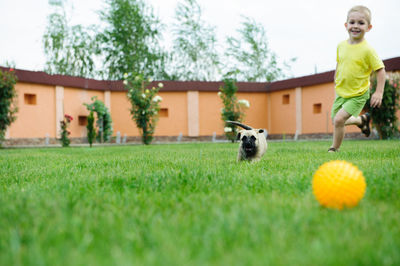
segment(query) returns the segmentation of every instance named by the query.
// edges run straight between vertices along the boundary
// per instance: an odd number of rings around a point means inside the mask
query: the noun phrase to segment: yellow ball
[[[313,193],[320,204],[325,207],[338,209],[340,210],[346,207],[348,208],[356,206],[365,194],[366,184],[363,174],[358,168],[349,162],[336,160],[322,164],[314,174],[312,182]]]

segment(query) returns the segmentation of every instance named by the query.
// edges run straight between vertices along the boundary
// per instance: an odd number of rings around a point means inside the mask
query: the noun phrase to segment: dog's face
[[[229,121],[228,119],[227,123],[239,126],[244,129],[238,132],[237,136],[237,140],[240,140],[239,152],[238,153],[237,161],[244,161],[257,162],[261,160],[261,158],[265,153],[267,149],[267,144],[266,137],[264,134],[264,129],[255,129],[251,127],[236,121]]]
[[[243,154],[246,158],[250,158],[256,155],[258,150],[259,142],[258,144],[259,133],[263,133],[265,131],[262,129],[254,129],[250,130],[242,130],[238,132],[237,138],[241,143],[241,151],[245,154]]]

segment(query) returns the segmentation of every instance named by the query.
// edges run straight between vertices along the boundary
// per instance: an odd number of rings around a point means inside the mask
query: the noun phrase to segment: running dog
[[[225,121],[228,123],[238,126],[242,127],[243,129],[239,131],[237,136],[237,140],[240,140],[240,144],[238,154],[237,161],[247,161],[256,162],[260,160],[265,153],[267,149],[267,143],[266,138],[264,134],[264,129],[254,129],[251,127],[235,121]]]

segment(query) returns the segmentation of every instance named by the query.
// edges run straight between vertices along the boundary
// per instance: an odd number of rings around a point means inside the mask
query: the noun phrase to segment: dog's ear
[[[241,138],[241,132],[238,132],[237,136],[237,140],[240,140]]]

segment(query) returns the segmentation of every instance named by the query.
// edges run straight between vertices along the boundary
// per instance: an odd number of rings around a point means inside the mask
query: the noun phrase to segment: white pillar
[[[188,135],[193,137],[198,136],[199,136],[199,92],[197,91],[188,91],[187,94],[188,114]]]
[[[55,135],[56,133],[56,138],[60,137],[61,133],[60,121],[62,121],[64,117],[64,87],[60,86],[56,86],[56,118],[55,116],[56,122],[56,130]]]
[[[104,102],[105,106],[109,109],[110,115],[111,113],[111,95],[110,91],[104,91]]]
[[[301,87],[297,87],[295,90],[296,98],[296,131],[298,134],[302,134],[302,89]]]
[[[5,133],[5,139],[9,139],[10,137],[10,131],[8,127],[7,126]]]

